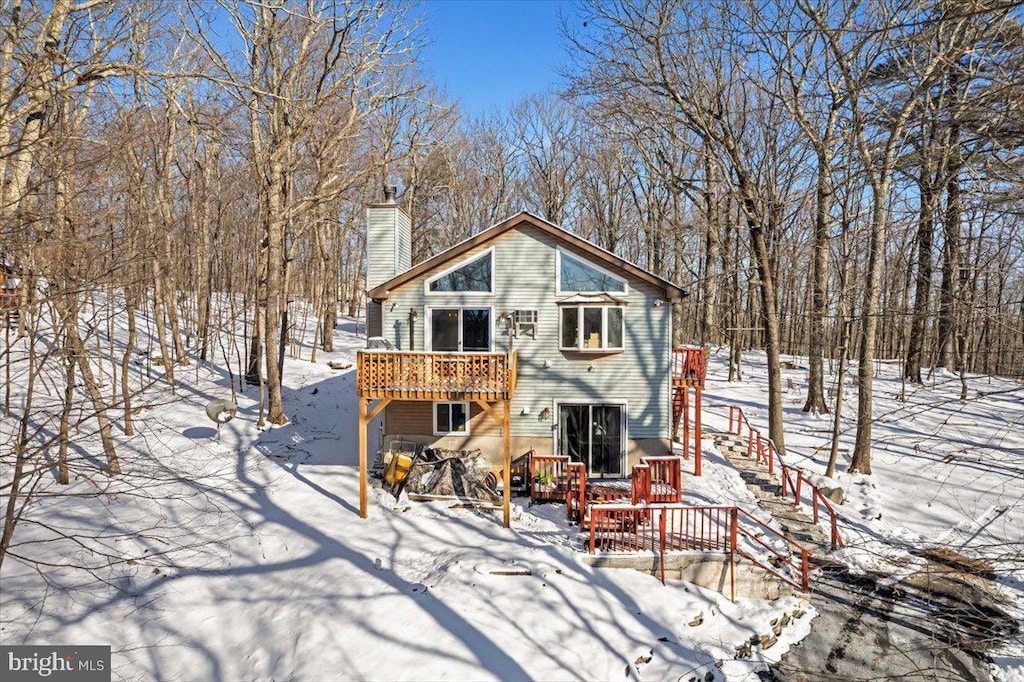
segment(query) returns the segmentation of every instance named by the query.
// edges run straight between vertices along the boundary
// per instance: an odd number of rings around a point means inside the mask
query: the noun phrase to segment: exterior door
[[[619,478],[623,476],[623,406],[606,404],[559,404],[559,453],[573,460],[586,463],[588,476]]]

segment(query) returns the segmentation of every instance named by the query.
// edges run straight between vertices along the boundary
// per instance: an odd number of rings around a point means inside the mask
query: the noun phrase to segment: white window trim
[[[494,248],[493,246],[485,250],[462,260],[424,281],[424,291],[426,296],[454,296],[452,295],[482,297],[494,295],[494,290],[496,273],[495,269]],[[430,285],[431,283],[460,268],[471,262],[481,259],[484,255],[490,257],[491,276],[490,291],[430,291]]]
[[[561,456],[560,447],[561,441],[559,429],[560,419],[559,409],[562,404],[611,405],[620,406],[622,410],[621,439],[622,448],[620,469],[624,478],[629,477],[628,463],[629,441],[629,416],[628,401],[624,399],[590,399],[585,398],[581,399],[552,399],[553,415],[553,425],[552,429],[553,439],[553,451]]]
[[[625,351],[626,324],[625,306],[619,305],[607,305],[580,304],[576,305],[564,305],[559,307],[559,333],[558,338],[560,350],[568,352],[593,353],[616,353]],[[603,346],[599,348],[585,348],[583,344],[583,310],[588,308],[597,308],[602,309],[601,324],[601,336],[602,342],[607,343],[608,335],[608,319],[607,308],[619,308],[622,312],[622,345],[617,347]],[[577,346],[573,347],[562,346],[563,311],[572,308],[577,309]]]
[[[432,315],[434,310],[445,309],[443,310],[456,309],[460,310],[459,327],[459,345],[461,349],[463,343],[462,309],[489,309],[488,340],[488,351],[436,351],[448,353],[473,353],[494,352],[495,338],[495,314],[493,305],[438,305],[434,306],[425,306],[424,327],[424,345],[426,352],[434,352],[432,346]]]
[[[555,283],[556,295],[588,294],[589,293],[603,293],[601,292],[589,292],[567,291],[562,290],[561,285],[561,262],[563,253],[566,253],[569,257],[579,261],[609,277],[621,282],[622,284],[622,290],[609,290],[605,293],[629,294],[629,289],[628,282],[622,277],[611,272],[605,268],[595,264],[591,261],[574,253],[566,251],[559,246],[556,250],[556,262]]]
[[[433,435],[437,436],[454,435],[466,436],[470,435],[471,425],[471,415],[469,402],[464,401],[436,401],[432,403],[432,425]],[[437,412],[439,404],[460,404],[464,406],[466,417],[466,429],[463,431],[438,431],[437,426]],[[449,414],[449,427],[451,427],[451,419]]]

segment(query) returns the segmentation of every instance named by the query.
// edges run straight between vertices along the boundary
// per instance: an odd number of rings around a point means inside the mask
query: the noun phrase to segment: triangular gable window
[[[626,282],[563,251],[559,251],[560,264],[559,271],[559,292],[613,292],[626,293]]]
[[[428,281],[428,292],[492,292],[492,252],[489,251]]]

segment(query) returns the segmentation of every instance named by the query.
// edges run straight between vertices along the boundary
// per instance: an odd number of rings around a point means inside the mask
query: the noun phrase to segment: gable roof
[[[494,240],[519,226],[528,225],[538,229],[559,241],[583,252],[595,261],[626,275],[646,282],[664,291],[666,299],[671,300],[683,297],[687,294],[678,286],[633,264],[617,255],[565,230],[561,227],[527,212],[521,212],[486,229],[446,250],[427,259],[368,291],[368,298],[378,300],[386,299],[390,291],[457,258],[471,249]]]

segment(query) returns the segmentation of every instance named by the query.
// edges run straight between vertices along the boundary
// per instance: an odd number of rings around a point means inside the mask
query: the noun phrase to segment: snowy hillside
[[[3,643],[89,642],[113,644],[115,679],[578,679],[619,679],[628,671],[637,679],[741,674],[757,666],[757,660],[732,661],[736,645],[769,632],[772,619],[799,613],[766,655],[777,657],[807,632],[813,612],[800,597],[732,603],[722,595],[678,582],[664,586],[651,576],[628,570],[596,570],[582,564],[561,507],[517,508],[512,530],[501,528],[500,516],[440,503],[401,503],[376,490],[369,520],[359,520],[353,370],[331,370],[327,360],[351,361],[361,343],[350,320],[338,330],[336,351],[315,364],[288,360],[286,404],[292,424],[264,432],[257,430],[253,395],[239,397],[239,416],[225,426],[219,443],[203,409],[211,398],[231,397],[221,372],[180,372],[177,399],[166,389],[151,390],[137,437],[119,439],[124,476],[110,483],[98,472],[81,476],[58,496],[39,496],[29,522],[19,529],[12,552],[40,561],[90,566],[90,571],[50,566],[41,571],[16,560],[3,566]],[[733,470],[711,464],[705,480],[687,486],[715,499],[752,503]],[[513,563],[530,569],[530,576],[492,576],[489,569]],[[91,436],[80,433],[81,447],[92,450]],[[75,540],[54,538],[54,527]]]
[[[753,679],[762,659],[773,662],[814,627],[815,610],[799,594],[770,602],[742,598],[735,604],[716,592],[627,570],[596,570],[585,565],[561,505],[530,506],[518,499],[512,529],[502,529],[499,515],[447,503],[411,503],[374,490],[369,520],[359,520],[354,369],[331,370],[327,360],[351,362],[362,342],[351,319],[336,330],[336,350],[313,363],[288,359],[285,370],[287,427],[257,430],[255,391],[239,396],[239,412],[218,440],[203,408],[213,398],[231,397],[226,376],[219,368],[182,371],[176,396],[163,386],[149,390],[136,437],[117,434],[124,476],[111,482],[86,459],[68,488],[47,477],[12,545],[12,558],[3,566],[0,635],[4,644],[67,642],[112,644],[115,680],[272,679]],[[905,405],[891,399],[898,386],[882,375],[874,477],[869,480],[838,476],[852,498],[841,508],[849,536],[845,559],[856,564],[907,566],[908,551],[938,541],[991,560],[1008,594],[1021,601],[1022,388],[1005,382],[971,379],[974,390],[989,394],[960,405],[946,379],[911,393]],[[721,427],[721,404],[742,404],[756,423],[764,414],[763,368],[755,354],[748,362],[746,382],[728,386],[720,359],[712,360],[707,421]],[[689,495],[712,502],[754,507],[753,495],[708,441],[704,477],[683,482]],[[794,369],[789,445],[810,470],[823,470],[824,422],[799,413],[803,372]],[[790,615],[777,644],[736,661],[737,646],[771,631],[772,621]],[[95,434],[79,433],[75,441],[85,454],[98,452]],[[492,575],[492,568],[529,568],[526,576]],[[14,421],[4,420],[3,440],[13,438]],[[1013,675],[1015,662],[1007,659],[1002,674]]]
[[[1017,381],[969,375],[969,400],[960,402],[960,378],[940,371],[920,386],[900,382],[901,361],[878,362],[875,383],[875,414],[871,476],[845,474],[853,447],[857,400],[854,368],[847,378],[842,417],[840,455],[834,481],[844,488],[848,499],[839,509],[848,546],[837,554],[855,570],[879,570],[899,577],[922,568],[921,550],[943,546],[981,563],[994,574],[1001,589],[1001,603],[1024,627],[1024,385]],[[794,369],[783,370],[787,459],[811,473],[824,474],[829,455],[833,415],[812,416],[801,411],[806,394],[806,362],[799,358],[788,358]],[[764,353],[747,353],[744,358],[744,381],[730,384],[725,350],[709,359],[706,414],[710,424],[725,428],[723,404],[741,405],[753,424],[767,432],[767,372]],[[1024,642],[1019,635],[996,653],[996,677],[1024,680]],[[830,405],[834,403],[835,374],[826,379]]]

